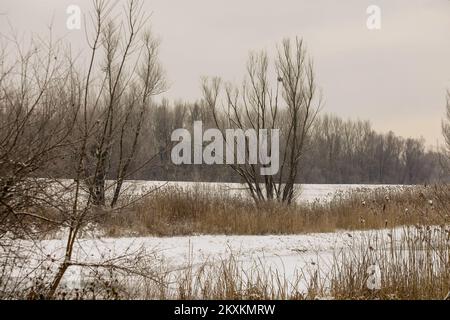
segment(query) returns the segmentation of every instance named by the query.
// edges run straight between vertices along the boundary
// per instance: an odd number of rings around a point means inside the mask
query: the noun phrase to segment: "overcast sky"
[[[400,135],[425,138],[430,145],[441,141],[440,122],[444,114],[445,102],[445,90],[450,87],[450,0],[442,0],[278,0],[150,0],[144,6],[153,13],[151,23],[154,31],[161,39],[161,59],[171,84],[169,91],[165,94],[169,99],[197,100],[200,96],[199,77],[219,75],[227,80],[240,81],[243,75],[245,63],[250,50],[266,49],[273,54],[275,46],[285,37],[302,36],[315,63],[318,83],[322,89],[325,100],[324,112],[331,112],[346,118],[369,119],[377,130],[385,132],[391,130]],[[7,32],[7,18],[17,31],[40,33],[45,31],[52,18],[56,34],[63,35],[76,46],[82,48],[85,42],[85,32],[81,31],[68,31],[66,27],[66,8],[72,4],[78,5],[86,14],[91,6],[90,0],[0,0],[0,32]],[[368,30],[366,26],[367,14],[365,9],[373,3],[381,8],[381,30]]]

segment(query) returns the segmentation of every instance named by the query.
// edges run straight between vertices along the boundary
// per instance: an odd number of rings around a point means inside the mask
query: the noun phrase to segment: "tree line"
[[[442,167],[443,155],[441,150],[437,151],[428,148],[424,139],[404,138],[396,135],[391,131],[387,133],[377,133],[369,121],[357,120],[345,120],[338,116],[330,114],[319,114],[311,128],[299,166],[299,172],[296,182],[300,183],[361,184],[424,184],[442,181],[446,181],[448,177]],[[173,143],[170,139],[171,132],[178,128],[192,129],[193,121],[202,121],[205,128],[215,128],[214,118],[205,102],[201,100],[192,103],[179,101],[172,103],[164,98],[161,102],[155,103],[149,112],[149,121],[144,124],[144,137],[141,145],[138,163],[144,161],[145,154],[158,154],[149,165],[132,175],[131,179],[154,180],[223,182],[242,182],[241,177],[226,165],[172,165],[170,154]]]

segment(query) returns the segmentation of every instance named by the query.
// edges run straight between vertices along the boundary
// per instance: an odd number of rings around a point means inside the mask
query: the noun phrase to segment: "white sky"
[[[331,112],[346,118],[370,119],[376,130],[386,132],[391,130],[400,135],[426,138],[428,145],[441,141],[440,122],[445,110],[445,90],[450,87],[450,0],[273,0],[152,0],[145,2],[145,7],[153,13],[151,23],[154,31],[161,39],[161,60],[169,78],[171,86],[165,95],[171,99],[196,100],[201,96],[200,85],[200,76],[221,76],[226,80],[241,81],[249,50],[268,49],[272,54],[276,45],[285,37],[300,36],[304,38],[315,63],[317,79],[325,97],[324,112]],[[18,32],[44,33],[52,18],[55,32],[66,37],[76,47],[82,48],[85,43],[85,31],[70,31],[66,29],[66,7],[72,4],[79,5],[86,14],[91,6],[90,0],[0,0],[0,32],[7,32],[7,18]],[[369,31],[366,26],[367,15],[366,8],[373,4],[380,6],[382,14],[382,29],[377,31]]]

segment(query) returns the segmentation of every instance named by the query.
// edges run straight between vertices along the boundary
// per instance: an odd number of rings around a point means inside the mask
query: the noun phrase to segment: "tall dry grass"
[[[167,236],[201,234],[227,234],[250,235],[277,234],[294,234],[316,232],[332,232],[340,229],[353,230],[381,229],[399,226],[421,224],[435,224],[442,219],[442,215],[448,215],[438,204],[435,187],[402,189],[401,191],[383,188],[372,191],[362,190],[351,193],[338,194],[328,203],[297,204],[289,206],[277,203],[267,203],[257,206],[249,199],[239,195],[225,195],[213,190],[190,189],[186,190],[175,187],[170,187],[156,192],[149,197],[133,206],[110,215],[105,215],[100,224],[108,236]]]
[[[335,262],[330,287],[330,295],[337,299],[443,299],[450,290],[450,236],[448,227],[434,226],[435,227],[405,227],[401,231],[395,230],[389,232],[387,242],[372,238],[360,243],[349,252],[336,258],[340,263]],[[367,284],[369,272],[374,265],[380,270],[380,286],[378,290],[369,290]]]

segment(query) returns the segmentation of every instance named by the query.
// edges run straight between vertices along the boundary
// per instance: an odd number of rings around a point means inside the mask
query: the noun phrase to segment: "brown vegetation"
[[[330,203],[294,204],[289,206],[277,203],[267,203],[256,207],[248,198],[238,195],[234,196],[226,195],[216,190],[206,190],[200,186],[189,191],[174,187],[163,188],[137,204],[122,211],[106,216],[100,224],[108,236],[121,236],[134,235],[145,236],[152,235],[165,236],[203,234],[227,234],[250,235],[277,234],[292,234],[316,232],[332,232],[340,229],[353,230],[379,229],[418,224],[435,224],[442,220],[444,215],[448,215],[443,205],[445,191],[438,187],[393,189],[383,188],[370,192],[363,190],[350,194],[336,194]]]

